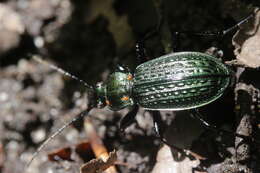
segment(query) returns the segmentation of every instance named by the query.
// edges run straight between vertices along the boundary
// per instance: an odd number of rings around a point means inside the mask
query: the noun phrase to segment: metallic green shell
[[[108,105],[110,109],[116,111],[124,108],[133,105],[133,101],[130,97],[132,85],[132,81],[127,79],[129,78],[128,77],[129,73],[117,72],[111,73],[107,80],[103,85],[105,92],[103,92],[104,95]],[[124,99],[124,98],[128,98],[129,99]]]
[[[171,53],[144,63],[138,66],[135,70],[133,88],[132,92],[135,102],[146,109],[155,110],[182,110],[196,108],[210,103],[219,98],[230,83],[232,74],[228,67],[224,65],[221,61],[214,57],[207,54],[196,52],[181,52],[177,53]]]

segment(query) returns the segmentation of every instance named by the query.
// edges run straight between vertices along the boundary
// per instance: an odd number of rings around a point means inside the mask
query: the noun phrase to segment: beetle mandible
[[[116,71],[109,75],[108,79],[104,82],[97,83],[96,86],[91,86],[84,81],[69,73],[37,57],[32,57],[37,61],[46,64],[57,71],[78,81],[86,86],[89,101],[87,109],[77,116],[65,124],[47,139],[37,150],[33,155],[27,166],[29,166],[33,160],[46,145],[72,123],[85,116],[90,112],[93,107],[102,108],[106,106],[113,111],[117,111],[127,107],[131,109],[128,114],[124,116],[120,123],[120,128],[122,131],[133,122],[138,110],[138,105],[148,110],[171,110],[175,111],[180,110],[188,110],[197,108],[209,104],[222,96],[225,90],[230,84],[234,76],[232,71],[224,64],[220,60],[213,56],[205,53],[195,52],[178,52],[164,55],[160,57],[145,62],[137,66],[133,74],[126,67],[118,66]],[[223,36],[237,28],[242,24],[246,22],[254,16],[254,13],[245,18],[232,27],[220,32],[216,32],[194,33],[194,35],[201,35],[205,36],[210,35]],[[146,55],[144,46],[141,42],[136,45],[136,52],[138,57],[141,58]],[[167,144],[160,133],[160,125],[157,121],[157,118],[153,116],[154,120],[155,130],[157,134],[163,142]],[[205,126],[210,126],[203,119],[199,118]],[[184,34],[186,32],[174,32]]]

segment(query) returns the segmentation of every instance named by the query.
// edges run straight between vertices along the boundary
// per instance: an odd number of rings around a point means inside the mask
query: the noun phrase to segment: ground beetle
[[[200,107],[208,104],[219,98],[230,84],[234,76],[231,70],[218,59],[213,56],[204,53],[196,52],[178,52],[164,55],[160,57],[145,62],[137,66],[133,74],[125,67],[119,66],[115,72],[110,74],[106,82],[99,83],[95,86],[91,86],[84,81],[53,65],[49,64],[41,59],[34,57],[36,61],[46,64],[57,71],[78,81],[86,86],[88,94],[88,108],[81,113],[58,130],[45,141],[37,150],[27,165],[28,166],[42,149],[57,135],[63,131],[64,129],[77,120],[87,115],[93,107],[102,108],[106,106],[110,109],[116,111],[130,106],[131,110],[121,121],[119,129],[124,130],[133,121],[138,110],[138,105],[145,109],[157,111],[160,110],[188,110]],[[220,32],[215,33],[211,32],[197,33],[175,32],[175,34],[187,34],[207,36],[223,36],[247,21],[255,15],[252,14],[232,27]],[[136,51],[139,58],[146,56],[143,42],[139,42],[136,46]],[[163,138],[160,131],[160,125],[158,122],[158,116],[153,116],[154,120],[155,130],[157,134],[164,143],[168,143]],[[199,116],[199,118],[205,126],[212,127],[200,117]]]

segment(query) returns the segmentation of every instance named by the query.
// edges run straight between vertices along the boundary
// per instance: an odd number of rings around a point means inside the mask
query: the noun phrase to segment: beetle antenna
[[[78,81],[88,88],[91,89],[92,89],[92,86],[88,84],[83,80],[79,78],[78,77],[73,75],[66,71],[44,60],[38,56],[34,55],[32,58],[36,61],[42,64],[44,64],[55,70],[60,73],[64,75],[65,76],[67,76],[77,81]]]
[[[69,121],[67,122],[60,128],[45,140],[37,149],[33,154],[33,155],[29,162],[28,162],[26,167],[28,168],[31,164],[32,162],[36,157],[42,150],[43,149],[47,146],[47,144],[51,141],[65,129],[73,123],[78,120],[82,118],[86,115],[88,115],[88,114],[92,108],[93,107],[88,107],[87,109],[83,111],[75,117]]]

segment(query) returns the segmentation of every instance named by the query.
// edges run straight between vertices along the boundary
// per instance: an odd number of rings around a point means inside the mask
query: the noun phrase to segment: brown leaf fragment
[[[260,22],[260,10],[257,8],[255,8],[254,13],[255,13],[253,18],[248,21],[248,23],[243,24],[234,36],[233,35],[232,43],[235,47],[234,54],[235,54],[237,59],[227,63],[230,64],[237,65],[254,68],[260,67],[260,28],[259,30]]]
[[[70,147],[67,147],[60,149],[54,152],[48,154],[48,159],[51,161],[58,161],[62,160],[73,161],[71,158],[72,150]]]
[[[97,159],[98,158],[103,159],[104,162],[108,162],[107,161],[110,157],[110,156],[106,147],[103,143],[102,139],[101,138],[97,133],[91,121],[87,119],[86,119],[84,123],[84,127],[90,143],[92,149]],[[113,166],[112,166],[104,172],[109,173],[116,173],[117,171],[115,167]]]
[[[117,160],[117,155],[115,150],[112,152],[110,152],[108,157],[106,161],[104,161],[104,158],[101,158],[93,159],[85,164],[81,166],[80,171],[80,173],[100,173],[104,171],[109,168],[109,167],[114,165]]]
[[[75,152],[79,155],[82,160],[83,158],[84,163],[91,160],[91,159],[95,158],[95,156],[93,152],[92,148],[89,142],[90,141],[83,141],[76,145],[75,150]]]
[[[4,149],[2,143],[0,143],[0,172],[1,172],[4,166],[5,157],[4,153]]]

